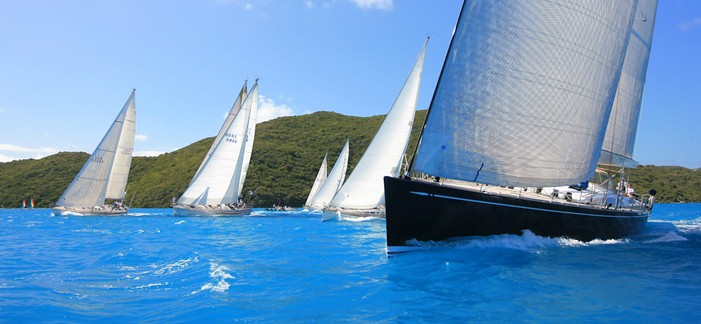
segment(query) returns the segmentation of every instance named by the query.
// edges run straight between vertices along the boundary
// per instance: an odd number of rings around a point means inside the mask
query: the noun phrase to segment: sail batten
[[[632,25],[635,1],[596,2],[566,1],[468,1],[463,9],[429,112],[414,165],[414,170],[441,177],[499,185],[516,186],[549,186],[573,184],[588,179],[593,173],[600,155],[602,142]]]

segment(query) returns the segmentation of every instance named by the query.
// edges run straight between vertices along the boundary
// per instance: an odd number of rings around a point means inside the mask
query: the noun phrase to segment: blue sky
[[[386,114],[405,80],[427,34],[432,35],[427,51],[419,107],[428,107],[462,0],[194,0],[190,1],[152,0],[0,0],[0,161],[48,156],[60,151],[92,151],[128,97],[132,88],[136,88],[137,124],[136,155],[150,155],[176,150],[203,138],[215,135],[244,80],[259,77],[261,115],[268,119],[323,110],[358,116]],[[701,0],[660,0],[634,158],[644,164],[701,167]]]

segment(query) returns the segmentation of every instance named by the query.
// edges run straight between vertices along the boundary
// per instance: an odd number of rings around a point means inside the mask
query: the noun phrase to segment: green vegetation
[[[259,207],[277,205],[300,206],[304,203],[325,153],[328,153],[329,167],[332,167],[345,142],[346,138],[350,138],[350,156],[348,176],[357,163],[380,125],[384,116],[362,117],[346,116],[331,112],[319,112],[306,115],[280,118],[259,124],[257,128],[251,163],[243,192],[255,192],[253,204]],[[131,168],[126,200],[131,207],[168,207],[172,198],[180,196],[190,182],[214,138],[206,138],[176,151],[155,157],[134,157]],[[38,160],[33,159],[0,163],[0,208],[19,208],[23,199],[34,198],[38,207],[45,208],[55,203],[88,158],[88,154],[80,152],[63,152]],[[638,192],[647,192],[648,188],[656,188],[658,202],[701,201],[701,171],[677,167],[642,166],[631,170],[631,181]],[[414,124],[414,131],[408,152],[413,152],[419,127],[426,115],[426,110],[417,112]]]
[[[690,170],[686,168],[674,166],[661,166],[643,165],[636,168],[627,170],[630,175],[630,181],[637,193],[647,193],[649,189],[655,189],[657,192],[656,198],[658,202],[701,202],[701,169]]]

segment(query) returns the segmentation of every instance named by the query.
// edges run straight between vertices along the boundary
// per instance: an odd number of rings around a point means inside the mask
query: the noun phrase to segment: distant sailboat
[[[350,176],[324,210],[322,220],[329,220],[339,215],[373,217],[385,217],[383,176],[398,176],[400,171],[404,155],[409,142],[415,114],[423,68],[425,49],[429,39],[427,38],[411,71],[393,105],[387,114],[382,124]]]
[[[30,199],[30,208],[34,208],[35,207],[35,203],[33,197]]]
[[[317,194],[326,180],[327,178],[327,154],[325,154],[324,158],[318,172],[311,190],[306,201],[304,205],[306,207],[310,206],[314,198]]]
[[[23,199],[22,203],[22,207],[23,209],[26,208],[26,199]]]
[[[308,207],[318,210],[323,210],[328,204],[343,184],[345,178],[345,174],[347,170],[349,154],[349,140],[347,140],[338,157],[331,171],[316,195],[314,197]]]
[[[656,0],[623,1],[571,1],[564,5],[556,1],[514,0],[501,2],[470,0],[464,2],[420,138],[418,148],[407,175],[401,178],[385,177],[387,246],[390,253],[408,249],[418,241],[436,241],[455,237],[521,233],[526,229],[540,236],[567,237],[583,240],[619,238],[641,232],[651,212],[654,192],[636,197],[615,185],[626,182],[625,173],[610,174],[611,169],[621,170],[635,164],[631,156],[657,4]],[[558,188],[567,188],[564,194]]]
[[[104,205],[106,199],[121,200],[125,197],[125,190],[128,178],[134,146],[136,113],[135,106],[135,90],[133,90],[128,100],[99,144],[72,182],[64,192],[53,209],[54,214],[69,213],[88,215],[108,215],[123,214],[127,212],[128,208],[118,201],[112,204]]]
[[[248,206],[240,198],[250,160],[254,140],[257,109],[258,86],[256,81],[250,94],[247,94],[246,83],[242,88],[232,108],[209,151],[188,187],[173,207],[175,215],[192,216],[238,216],[250,214],[252,206]]]

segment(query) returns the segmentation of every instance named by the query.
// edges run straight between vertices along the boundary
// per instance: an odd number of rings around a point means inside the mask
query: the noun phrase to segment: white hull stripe
[[[587,216],[597,217],[620,218],[624,218],[637,217],[646,218],[649,216],[647,214],[627,216],[621,215],[606,215],[586,213],[555,210],[539,208],[507,204],[476,200],[458,197],[449,196],[434,194],[423,192],[410,191],[410,194],[448,199],[483,204],[493,205],[511,208],[515,208],[547,212],[554,213],[567,214]]]

